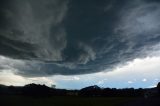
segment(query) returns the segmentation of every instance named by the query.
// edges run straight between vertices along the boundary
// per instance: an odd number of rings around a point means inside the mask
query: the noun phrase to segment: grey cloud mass
[[[3,38],[12,41],[10,42],[4,40],[3,39],[1,43],[5,46],[12,48],[15,52],[15,56],[18,58],[27,58],[25,59],[33,58],[45,60],[50,60],[55,61],[62,60],[61,53],[61,51],[65,48],[66,44],[66,40],[65,37],[66,35],[63,26],[61,26],[61,23],[66,13],[67,9],[67,3],[66,1],[64,2],[56,0],[46,0],[48,1],[40,0],[12,0],[7,2],[1,10],[3,20],[6,27],[2,26],[1,27],[0,34]],[[19,46],[19,43],[24,45],[26,47],[20,46]],[[20,56],[16,55],[16,52],[20,53]]]
[[[38,76],[44,76],[60,74],[64,75],[81,74],[92,73],[102,71],[106,69],[110,70],[118,65],[123,64],[136,58],[141,58],[150,55],[152,50],[156,51],[155,47],[158,47],[160,40],[160,4],[159,0],[100,0],[50,0],[1,0],[0,7],[0,60],[0,69],[4,71],[6,70],[12,70],[16,74],[29,77]]]

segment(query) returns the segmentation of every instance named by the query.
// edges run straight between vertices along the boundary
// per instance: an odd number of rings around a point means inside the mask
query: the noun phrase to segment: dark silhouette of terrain
[[[6,106],[11,106],[9,105],[18,106],[23,105],[25,106],[32,105],[32,101],[33,102],[37,104],[34,106],[41,106],[45,105],[48,106],[52,104],[54,104],[54,106],[64,105],[69,106],[75,106],[73,105],[80,106],[107,106],[105,105],[112,106],[160,106],[160,83],[158,83],[157,87],[153,88],[146,89],[138,88],[140,89],[128,88],[121,89],[111,88],[101,88],[96,85],[91,86],[83,88],[79,90],[69,90],[63,89],[51,88],[45,85],[35,84],[32,84],[34,83],[19,87],[17,86],[10,86],[0,85],[0,96],[1,102],[0,100],[0,105],[2,104]],[[26,102],[26,104],[21,104],[21,102],[19,101]],[[74,101],[76,102],[71,102]]]
[[[92,96],[96,97],[94,96],[100,97],[98,96],[113,97],[143,97],[144,95],[145,89],[141,89],[128,88],[124,89],[108,88],[101,88],[96,85],[83,88],[80,90],[75,90],[57,89],[48,87],[44,85],[34,84],[29,84],[22,87],[10,86],[8,86],[0,85],[0,94],[3,95],[18,95],[35,96]]]
[[[45,85],[35,84],[32,83],[24,86],[23,87],[11,86],[0,85],[0,95],[18,95],[35,96],[81,96],[100,97],[98,96],[107,97],[147,97],[145,98],[152,97],[156,97],[160,96],[160,83],[158,83],[157,87],[153,88],[146,89],[138,88],[140,89],[128,88],[121,89],[111,88],[101,88],[96,85],[91,86],[83,88],[79,90],[71,90],[61,89],[51,88]]]

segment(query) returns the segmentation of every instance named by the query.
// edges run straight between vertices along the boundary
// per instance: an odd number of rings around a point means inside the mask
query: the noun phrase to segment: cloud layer
[[[4,49],[7,47],[6,53],[8,49],[13,49],[8,52],[8,54],[2,53],[5,52],[1,50],[1,53],[8,56],[12,56],[13,58],[26,59],[31,59],[48,60],[57,61],[62,60],[61,51],[65,48],[66,44],[66,41],[65,37],[66,35],[64,29],[61,24],[66,13],[67,9],[67,2],[65,2],[57,0],[46,0],[48,1],[40,0],[22,0],[24,1],[18,0],[13,0],[3,4],[2,3],[1,12],[2,17],[1,21],[4,21],[2,25],[1,26],[0,32],[1,38],[1,46],[2,44]]]
[[[44,76],[60,74],[65,75],[82,74],[98,72],[104,70],[109,71],[118,65],[123,64],[136,58],[145,57],[159,50],[160,32],[160,2],[157,0],[136,0],[132,1],[124,0],[104,0],[100,1],[96,0],[79,1],[65,0],[19,0],[1,0],[0,13],[0,53],[1,63],[0,68],[3,70],[8,69],[12,70],[16,74],[29,77],[38,76]]]

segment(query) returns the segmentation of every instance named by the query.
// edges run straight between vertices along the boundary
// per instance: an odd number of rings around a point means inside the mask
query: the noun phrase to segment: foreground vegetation
[[[61,89],[51,88],[44,85],[30,84],[26,85],[22,87],[8,86],[0,85],[0,106],[160,106],[160,83],[158,83],[157,87],[153,88],[145,89],[123,88],[125,89],[107,88],[101,88],[95,85],[93,86],[86,87],[82,89],[78,90],[71,90]]]
[[[11,95],[13,96],[0,96],[0,102],[1,106],[121,106],[126,103],[134,100],[136,98],[113,97],[108,97],[110,98],[104,97],[68,97],[64,96],[52,97],[38,97],[22,96],[15,96]]]

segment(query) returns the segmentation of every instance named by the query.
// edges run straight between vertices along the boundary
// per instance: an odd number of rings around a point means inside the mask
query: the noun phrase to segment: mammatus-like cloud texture
[[[150,55],[151,51],[155,51],[159,49],[160,33],[160,2],[157,0],[134,0],[130,1],[126,0],[87,0],[83,1],[65,0],[1,0],[0,7],[0,60],[1,58],[0,65],[1,70],[12,70],[16,74],[29,77],[36,76],[45,76],[59,74],[66,75],[79,74],[92,73],[102,71],[105,69],[111,69],[117,66],[117,65],[125,63],[138,57],[143,57]]]

